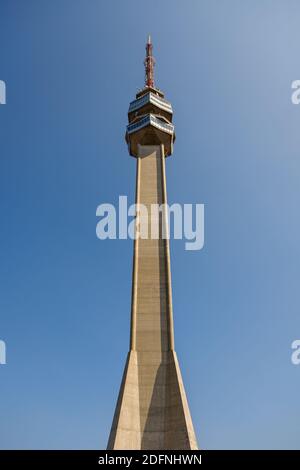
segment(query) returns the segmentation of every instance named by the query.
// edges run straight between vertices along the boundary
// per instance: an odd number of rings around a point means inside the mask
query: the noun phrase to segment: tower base
[[[130,450],[134,449],[141,450],[181,450],[198,449],[182,379],[176,353],[176,351],[159,352],[130,351],[128,355],[107,448],[111,449]]]

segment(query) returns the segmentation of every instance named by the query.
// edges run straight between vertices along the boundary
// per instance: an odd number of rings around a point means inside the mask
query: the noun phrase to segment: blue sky
[[[134,201],[135,161],[128,155],[124,137],[128,105],[143,84],[144,44],[149,31],[152,35],[156,60],[156,82],[173,104],[177,138],[173,156],[167,160],[168,202],[205,203],[205,245],[202,251],[185,251],[183,241],[172,241],[171,252],[176,345],[199,444],[206,449],[300,448],[299,428],[300,410],[300,366],[291,365],[291,341],[300,338],[299,185],[300,106],[291,104],[291,81],[300,79],[299,40],[300,3],[296,1],[170,1],[87,1],[80,0],[42,1],[0,0],[0,78],[7,84],[7,104],[0,107],[0,200],[1,220],[0,243],[0,338],[7,343],[7,365],[0,367],[0,447],[4,449],[63,448],[76,449],[105,448],[129,343],[132,240],[102,241],[96,238],[96,207],[103,202],[116,203],[120,194]]]

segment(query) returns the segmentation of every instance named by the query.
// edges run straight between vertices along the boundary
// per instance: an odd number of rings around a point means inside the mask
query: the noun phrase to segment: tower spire
[[[148,38],[146,45],[146,56],[144,61],[145,69],[145,86],[153,88],[154,86],[154,70],[155,60],[152,53],[153,47],[150,34],[149,33]]]

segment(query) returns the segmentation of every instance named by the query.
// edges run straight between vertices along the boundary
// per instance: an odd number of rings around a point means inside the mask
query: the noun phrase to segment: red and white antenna
[[[155,60],[152,54],[152,50],[153,48],[151,40],[151,36],[149,34],[148,39],[146,46],[146,57],[144,61],[145,69],[145,86],[150,87],[154,88],[154,70]]]

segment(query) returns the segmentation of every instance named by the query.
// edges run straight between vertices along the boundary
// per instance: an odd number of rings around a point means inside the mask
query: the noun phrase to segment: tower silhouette
[[[172,153],[175,136],[172,120],[173,113],[171,104],[164,99],[164,95],[154,84],[154,68],[155,62],[152,52],[152,45],[150,35],[146,44],[145,73],[145,87],[137,93],[136,98],[129,106],[126,139],[130,154],[136,158],[137,169],[136,178],[136,202],[137,206],[136,235],[134,243],[130,346],[108,443],[108,449],[141,449],[146,450],[197,449],[197,443],[174,345],[173,319],[169,240],[164,234],[168,233],[166,210],[167,197],[166,188],[165,159]],[[141,236],[141,224],[145,223],[142,213],[138,212],[139,204],[143,204],[151,214],[151,205],[160,204],[164,209],[151,216],[151,225],[158,227],[158,236],[145,238]],[[146,222],[150,226],[149,217]]]

